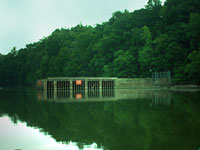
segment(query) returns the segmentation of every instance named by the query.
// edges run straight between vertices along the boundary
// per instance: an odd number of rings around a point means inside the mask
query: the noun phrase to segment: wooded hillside
[[[27,44],[26,47],[18,50],[14,47],[8,55],[0,55],[0,86],[15,85],[35,85],[36,80],[48,77],[61,76],[75,77],[80,76],[98,76],[129,77],[133,78],[138,77],[151,77],[151,71],[172,71],[173,83],[189,83],[200,84],[200,0],[167,0],[163,6],[159,0],[150,0],[145,8],[131,12],[126,10],[122,12],[118,11],[113,14],[109,21],[99,24],[94,27],[90,26],[84,26],[80,24],[70,29],[61,28],[54,31],[50,36],[46,37],[35,43]]]

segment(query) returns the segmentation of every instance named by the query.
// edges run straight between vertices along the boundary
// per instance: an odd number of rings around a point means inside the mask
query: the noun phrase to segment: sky
[[[75,26],[81,23],[83,25],[90,25],[95,26],[96,24],[100,24],[109,20],[115,11],[121,11],[128,10],[131,12],[138,9],[142,8],[146,5],[148,0],[86,0],[0,0],[0,54],[8,54],[15,45],[17,49],[24,48],[28,44],[39,41],[41,39],[50,35],[55,29],[62,28],[70,28]]]

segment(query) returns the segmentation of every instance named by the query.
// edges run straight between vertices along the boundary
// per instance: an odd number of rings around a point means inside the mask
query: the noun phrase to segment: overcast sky
[[[146,5],[148,0],[0,0],[0,54],[7,54],[15,45],[19,49],[25,47],[25,45],[31,43],[36,42],[40,39],[49,35],[56,29],[61,27],[68,28],[73,27],[81,23],[84,25],[92,25],[99,24],[106,21],[111,17],[113,12],[120,10],[121,11],[127,10],[131,11],[142,8]]]

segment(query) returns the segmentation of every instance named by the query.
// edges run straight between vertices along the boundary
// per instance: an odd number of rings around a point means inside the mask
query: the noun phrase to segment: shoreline
[[[161,86],[157,85],[153,86],[146,85],[148,86],[143,85],[141,86],[130,87],[124,88],[113,88],[116,89],[162,89],[177,90],[200,90],[200,85],[165,85]],[[33,87],[27,86],[26,87],[22,86],[18,87],[14,86],[15,87],[11,86],[10,87],[8,86],[4,87],[5,88],[1,87],[0,88],[1,89],[25,89],[23,88],[37,89],[37,87]]]
[[[200,86],[198,85],[173,85],[171,86],[170,87],[170,88],[175,89],[200,89]]]

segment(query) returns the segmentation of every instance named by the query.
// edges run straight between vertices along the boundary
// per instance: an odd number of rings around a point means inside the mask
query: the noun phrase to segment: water
[[[179,92],[163,90],[129,90],[99,91],[91,93],[85,92],[76,92],[66,93],[62,91],[50,92],[44,92],[32,90],[10,90],[0,89],[0,150],[13,150],[17,149],[24,150],[97,150],[177,150],[199,150],[200,144],[200,92],[190,91],[179,91]]]

